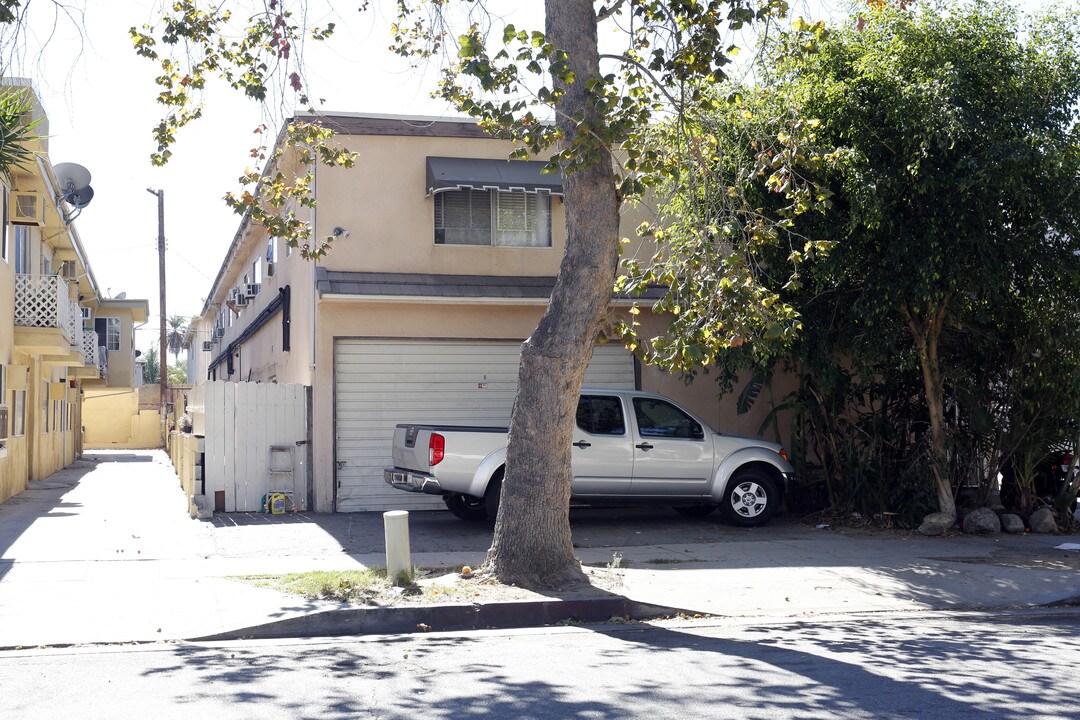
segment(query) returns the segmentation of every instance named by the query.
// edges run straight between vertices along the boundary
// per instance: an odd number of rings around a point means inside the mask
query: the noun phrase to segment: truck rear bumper
[[[401,468],[393,467],[384,468],[384,481],[391,486],[405,491],[439,495],[444,494],[439,482],[435,477]]]

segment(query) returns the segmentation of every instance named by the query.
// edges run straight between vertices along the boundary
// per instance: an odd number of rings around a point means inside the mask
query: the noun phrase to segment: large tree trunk
[[[938,497],[939,511],[956,517],[955,501],[948,470],[947,447],[944,412],[944,386],[938,351],[939,344],[949,301],[948,296],[935,308],[929,309],[925,318],[917,316],[906,304],[901,309],[918,349],[931,430],[931,465]]]
[[[606,157],[606,148],[591,140],[603,158],[585,169],[567,174],[564,184],[567,242],[560,270],[548,308],[532,336],[523,344],[518,389],[511,419],[506,471],[493,541],[485,567],[504,583],[536,588],[558,588],[585,579],[573,552],[568,516],[571,481],[571,443],[579,391],[613,287],[619,232],[619,204],[611,162]],[[549,42],[569,53],[569,64],[577,80],[573,84],[555,83],[568,91],[558,106],[557,123],[568,144],[584,136],[588,126],[600,127],[603,120],[593,108],[586,91],[586,80],[599,74],[596,17],[591,0],[548,0],[546,7],[546,31]]]

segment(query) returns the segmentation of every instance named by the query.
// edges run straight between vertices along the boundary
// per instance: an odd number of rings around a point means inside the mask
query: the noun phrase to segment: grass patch
[[[373,568],[360,571],[318,571],[280,575],[248,576],[239,579],[250,584],[315,599],[323,599],[357,603],[367,603],[385,593],[392,587],[386,576],[385,568]]]
[[[412,578],[399,577],[397,584],[388,579],[384,568],[372,568],[360,571],[318,571],[280,575],[243,576],[236,579],[249,584],[309,598],[378,606],[406,604],[424,604],[453,602],[465,600],[472,602],[482,595],[509,593],[515,597],[521,592],[516,588],[503,588],[493,581],[475,580],[445,582],[447,576],[457,572],[448,568],[414,568]]]

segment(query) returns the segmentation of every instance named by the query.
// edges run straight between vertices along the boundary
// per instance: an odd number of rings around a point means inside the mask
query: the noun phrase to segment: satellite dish
[[[87,186],[79,190],[75,191],[65,195],[64,199],[73,206],[80,209],[88,205],[94,196],[94,192],[92,187]]]
[[[126,292],[120,292],[112,299],[123,300],[121,299],[126,299]]]
[[[61,163],[52,167],[59,183],[61,197],[70,205],[79,210],[87,206],[95,194],[90,186],[91,174],[85,167],[75,163]]]

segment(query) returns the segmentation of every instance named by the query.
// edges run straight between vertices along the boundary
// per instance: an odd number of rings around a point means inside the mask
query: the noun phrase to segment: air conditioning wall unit
[[[254,298],[260,291],[261,287],[261,283],[248,283],[242,286],[242,294],[249,298]]]
[[[61,274],[66,280],[75,281],[78,276],[78,265],[76,261],[72,260],[62,261],[61,270]]]
[[[212,341],[202,341],[202,349],[204,352],[208,352],[212,351],[213,345]]]
[[[41,193],[31,192],[14,192],[10,194],[9,211],[9,222],[16,225],[39,226],[44,225],[44,214],[45,210],[44,197]]]
[[[236,307],[244,307],[249,305],[249,297],[243,293],[239,293],[232,303]]]
[[[225,332],[225,327],[214,327],[214,339],[220,339],[224,336]]]

